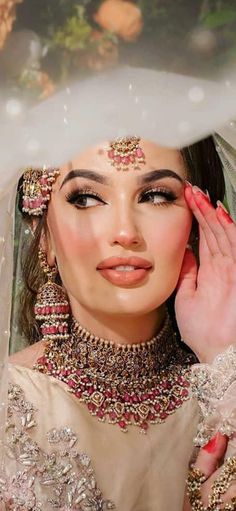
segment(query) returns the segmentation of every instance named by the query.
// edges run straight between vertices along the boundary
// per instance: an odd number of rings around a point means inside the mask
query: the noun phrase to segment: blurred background
[[[236,58],[236,0],[139,0],[135,1],[119,0],[0,0],[0,86],[9,94],[13,93],[16,101],[18,95],[22,98],[27,97],[27,102],[41,101],[52,94],[69,80],[101,71],[122,64],[147,67],[207,78],[212,78],[235,66]],[[17,112],[17,102],[13,99],[8,105],[9,113]]]

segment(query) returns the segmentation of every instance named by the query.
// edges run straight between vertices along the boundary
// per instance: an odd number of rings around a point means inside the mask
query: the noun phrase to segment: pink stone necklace
[[[75,395],[79,401],[87,406],[88,411],[100,421],[106,421],[112,424],[117,424],[122,431],[126,432],[129,426],[138,426],[141,432],[146,432],[150,424],[162,423],[189,398],[189,366],[196,360],[180,346],[173,331],[170,318],[167,314],[162,330],[155,337],[145,343],[126,345],[118,345],[113,342],[96,337],[81,326],[76,320],[72,318],[70,337],[66,340],[47,340],[43,357],[38,360],[34,368],[42,373],[53,376],[66,383],[69,391]]]

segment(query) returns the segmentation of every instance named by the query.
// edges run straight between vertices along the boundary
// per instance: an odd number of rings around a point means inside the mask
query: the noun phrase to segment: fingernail
[[[201,190],[198,186],[194,185],[192,188],[192,190],[194,194],[201,193],[202,195],[208,199],[209,199],[208,195]]]
[[[205,194],[208,198],[210,201],[210,196],[208,191],[209,190],[205,189]]]
[[[226,208],[223,203],[219,200],[217,200],[217,206],[222,208],[225,213],[229,214],[228,210]]]
[[[192,189],[192,184],[187,180],[185,180],[185,182],[186,186],[190,186]]]
[[[202,189],[197,187],[199,186],[194,185],[192,188],[194,195],[198,194],[199,192],[202,196],[202,198],[203,196],[205,200],[206,199],[210,204],[210,200],[209,195],[208,195],[201,190]]]
[[[217,200],[217,207],[221,212],[221,213],[226,221],[230,224],[234,223],[234,221],[231,217],[229,213],[222,202],[219,200]]]
[[[219,433],[215,433],[217,434],[204,446],[203,445],[203,450],[207,451],[209,453],[213,453],[216,449],[219,438]]]

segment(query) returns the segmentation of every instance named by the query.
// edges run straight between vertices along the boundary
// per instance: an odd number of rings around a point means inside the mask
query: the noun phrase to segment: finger
[[[177,291],[178,295],[182,294],[181,295],[187,298],[192,297],[196,289],[197,271],[197,265],[195,257],[191,249],[187,248],[184,257],[181,269],[177,286]]]
[[[199,261],[201,266],[204,262],[209,262],[209,261],[211,258],[211,253],[208,245],[207,242],[205,234],[201,226],[199,224]]]
[[[185,197],[188,204],[199,224],[199,225],[204,233],[205,237],[211,256],[216,256],[214,255],[220,254],[220,251],[215,237],[208,225],[196,202],[190,186],[186,186],[185,191]]]
[[[194,467],[200,469],[205,475],[207,479],[215,472],[218,467],[219,462],[221,461],[226,451],[228,441],[227,437],[218,432],[200,451],[195,463]]]
[[[236,261],[236,225],[224,206],[219,200],[217,203],[216,214],[219,221],[224,228],[230,244],[234,260]]]
[[[192,191],[193,193],[196,204],[204,218],[204,219],[212,233],[213,233],[220,251],[223,256],[232,257],[232,252],[230,243],[226,234],[225,229],[219,221],[216,212],[215,208],[211,205],[210,201],[206,195],[197,187],[193,187]]]

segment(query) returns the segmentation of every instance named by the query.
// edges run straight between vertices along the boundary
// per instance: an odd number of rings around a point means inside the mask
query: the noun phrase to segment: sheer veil
[[[0,327],[1,334],[0,353],[0,443],[4,435],[7,394],[7,361],[11,329],[11,352],[24,346],[24,340],[19,338],[17,327],[16,289],[15,282],[21,280],[20,265],[21,253],[31,235],[30,231],[15,213],[16,186],[23,167],[31,165],[60,165],[80,150],[88,145],[127,134],[136,134],[172,147],[180,147],[194,142],[214,132],[215,143],[224,167],[227,194],[226,198],[232,215],[236,221],[236,124],[235,87],[229,87],[225,81],[212,82],[175,74],[143,69],[124,67],[73,84],[42,103],[38,106],[24,111],[20,118],[12,119],[3,118],[0,123],[0,134],[2,145],[0,160]],[[14,227],[17,238],[15,257],[13,261],[14,233]],[[0,449],[0,464],[2,461],[2,449]]]

